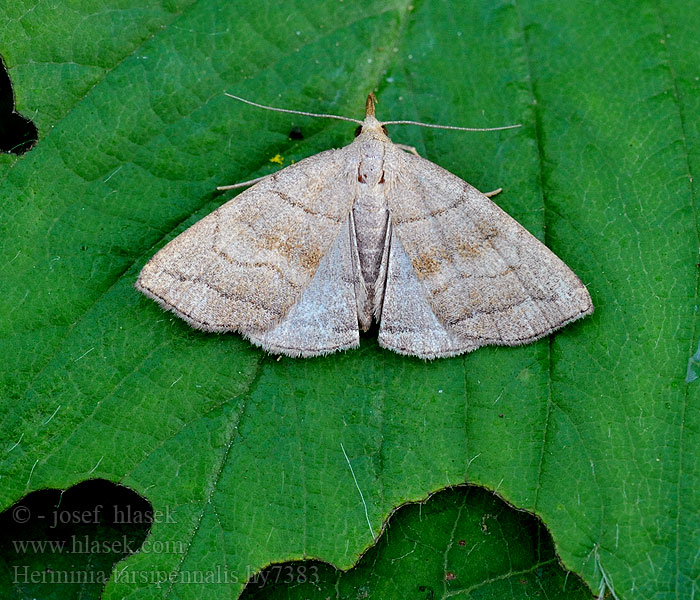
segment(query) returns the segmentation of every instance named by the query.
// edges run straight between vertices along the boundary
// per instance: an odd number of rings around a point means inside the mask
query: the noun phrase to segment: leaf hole
[[[461,594],[468,595],[470,590],[479,589],[479,597],[508,598],[548,597],[563,600],[591,600],[592,593],[577,575],[564,569],[557,557],[551,536],[544,525],[536,516],[516,509],[489,491],[478,487],[465,485],[447,489],[432,495],[424,502],[403,505],[392,514],[375,545],[369,548],[354,567],[345,572],[319,560],[293,561],[270,565],[250,577],[240,598],[248,600],[260,600],[276,598],[364,598],[368,599],[402,598],[429,599]]]
[[[65,490],[48,489],[32,492],[0,515],[0,529],[3,533],[0,548],[1,563],[0,582],[10,598],[41,598],[57,597],[68,598],[99,598],[115,564],[140,549],[150,530],[153,514],[151,504],[130,489],[101,479],[83,482]]]
[[[303,132],[299,126],[294,126],[290,131],[288,136],[290,140],[303,140],[304,138]]]
[[[15,98],[13,88],[4,60],[0,56],[0,152],[20,155],[31,149],[36,144],[38,137],[36,127],[32,121],[15,111]]]

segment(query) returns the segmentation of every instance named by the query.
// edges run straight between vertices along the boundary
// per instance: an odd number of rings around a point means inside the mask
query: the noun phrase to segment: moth
[[[305,358],[360,346],[360,333],[377,321],[379,345],[399,353],[429,359],[458,355],[486,345],[518,345],[532,342],[593,311],[592,300],[585,286],[563,261],[488,198],[465,181],[389,139],[385,125],[408,121],[379,122],[375,115],[375,96],[368,96],[364,121],[267,107],[236,97],[245,102],[268,109],[345,119],[360,124],[354,141],[343,148],[324,151],[263,178],[168,243],[144,266],[134,286],[197,329],[213,332],[237,332],[269,352]]]

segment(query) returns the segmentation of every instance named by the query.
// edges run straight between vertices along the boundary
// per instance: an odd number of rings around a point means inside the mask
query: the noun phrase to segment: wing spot
[[[268,270],[272,270],[277,274],[281,281],[293,288],[298,290],[301,286],[287,277],[284,272],[276,265],[270,262],[260,261],[250,263],[236,260],[223,250],[214,245],[211,247],[218,255],[231,265],[242,268],[255,268]]]
[[[441,263],[432,256],[427,254],[421,254],[415,259],[413,259],[412,264],[415,271],[419,278],[424,278],[437,273],[441,271]]]
[[[288,261],[297,263],[306,270],[314,271],[319,265],[323,255],[319,250],[304,244],[303,241],[291,236],[287,237],[276,235],[267,234],[259,238],[259,248],[273,251],[283,256]],[[279,268],[273,267],[283,278],[285,276]]]
[[[287,283],[291,287],[297,291],[301,286],[287,277],[282,269],[273,263],[265,261],[259,261],[252,263],[245,262],[237,260],[216,245],[216,239],[218,238],[220,229],[219,224],[219,215],[217,215],[214,227],[214,242],[212,245],[213,250],[222,258],[232,265],[244,268],[262,268],[274,271],[282,281]],[[260,238],[259,243],[260,247],[266,249],[271,250],[280,248],[279,239],[269,235],[264,237]],[[315,269],[320,261],[320,257],[317,262],[313,264],[313,260],[308,260],[300,261],[303,266],[308,269],[310,268]],[[310,253],[306,252],[307,256]]]
[[[465,258],[474,258],[479,256],[482,252],[482,248],[479,244],[465,241],[460,241],[456,246],[456,250],[459,255]]]

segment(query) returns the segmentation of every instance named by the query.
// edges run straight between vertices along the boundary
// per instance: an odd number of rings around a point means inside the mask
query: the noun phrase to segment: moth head
[[[377,101],[376,97],[372,91],[367,97],[366,106],[366,113],[365,118],[361,125],[356,128],[355,133],[355,138],[362,134],[365,134],[371,137],[388,137],[388,132],[385,126],[375,118],[375,105]]]
[[[366,121],[363,125],[358,125],[355,130],[354,137],[358,137],[361,133],[366,132],[376,131],[376,128],[368,127]],[[381,123],[379,123],[379,130],[384,136],[389,137],[387,128]]]

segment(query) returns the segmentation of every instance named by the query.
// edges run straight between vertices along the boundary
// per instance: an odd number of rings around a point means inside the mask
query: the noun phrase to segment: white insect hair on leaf
[[[615,592],[611,578],[603,567],[598,550],[599,547],[597,543],[593,550],[596,569],[600,571],[600,580],[598,596],[598,600],[604,600],[607,590],[614,600],[620,600]]]
[[[497,131],[515,126],[482,129],[435,125],[411,121],[380,121],[375,118],[375,94],[367,96],[364,120],[266,106],[229,94],[232,98],[263,109],[306,116],[338,119],[360,124],[355,140],[344,147],[315,154],[273,174],[244,183],[254,185],[204,218],[166,245],[143,267],[135,287],[197,329],[214,332],[236,332],[270,352],[296,357],[311,357],[354,348],[360,345],[360,334],[377,321],[379,345],[401,354],[427,359],[460,355],[486,345],[521,345],[537,340],[594,311],[588,290],[563,261],[484,195],[466,182],[418,155],[415,149],[391,142],[383,125],[402,124],[471,131]]]

